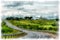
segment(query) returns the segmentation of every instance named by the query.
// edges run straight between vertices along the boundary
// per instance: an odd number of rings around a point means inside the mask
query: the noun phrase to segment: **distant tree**
[[[19,20],[19,18],[17,17],[14,19]]]
[[[20,20],[24,18],[19,18]]]
[[[8,17],[5,19],[9,20],[12,18]]]
[[[29,19],[32,19],[32,17],[29,17]]]
[[[6,18],[6,20],[9,20],[9,18]]]
[[[56,21],[59,21],[59,17],[57,15],[56,17]]]
[[[32,17],[30,17],[26,16],[25,19],[32,19]]]
[[[56,17],[56,21],[59,21],[58,17],[57,19]]]
[[[26,19],[30,18],[26,16],[25,19]]]

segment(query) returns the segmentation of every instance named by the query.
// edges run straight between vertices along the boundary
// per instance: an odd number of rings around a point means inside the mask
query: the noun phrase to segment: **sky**
[[[3,2],[3,12],[2,10],[3,16],[1,17],[14,16],[28,16],[39,17],[43,16],[41,17],[45,17],[48,18],[46,17],[52,18],[56,18],[54,17],[58,16],[58,1],[43,1],[45,2],[41,1],[7,1]]]

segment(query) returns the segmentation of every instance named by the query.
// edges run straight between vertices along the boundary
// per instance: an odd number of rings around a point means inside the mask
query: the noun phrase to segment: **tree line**
[[[8,17],[5,19],[10,20],[16,20],[27,19],[33,19],[33,17],[29,17],[27,16],[23,18],[22,17],[18,18],[20,17]]]
[[[27,19],[32,20],[34,18],[32,16],[30,17],[27,16],[23,18],[22,17],[18,18],[20,17],[7,17],[6,20],[16,20]],[[47,20],[47,18],[40,17],[39,19]],[[57,18],[54,20],[58,21],[60,19]]]

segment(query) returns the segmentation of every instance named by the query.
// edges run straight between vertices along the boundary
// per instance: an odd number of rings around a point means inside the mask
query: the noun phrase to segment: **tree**
[[[9,20],[13,20],[15,18],[13,17],[8,17],[5,19]]]
[[[56,21],[59,21],[58,17],[57,19],[56,17]]]
[[[20,20],[24,18],[19,18]]]
[[[14,19],[19,20],[19,18],[17,17]]]
[[[25,19],[29,19],[30,18],[26,16]]]
[[[32,19],[32,17],[29,17],[29,19]]]
[[[32,17],[30,17],[26,16],[25,19],[32,19]]]

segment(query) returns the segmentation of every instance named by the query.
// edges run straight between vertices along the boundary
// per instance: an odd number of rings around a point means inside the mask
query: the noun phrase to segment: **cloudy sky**
[[[8,2],[9,1],[5,2],[4,1],[3,8],[3,12],[2,10],[3,16],[3,17],[8,16],[20,16],[18,15],[23,16],[28,16],[41,17],[39,16],[46,17],[56,17],[58,14],[58,2],[56,1],[50,1],[42,2],[30,1],[14,1]]]

